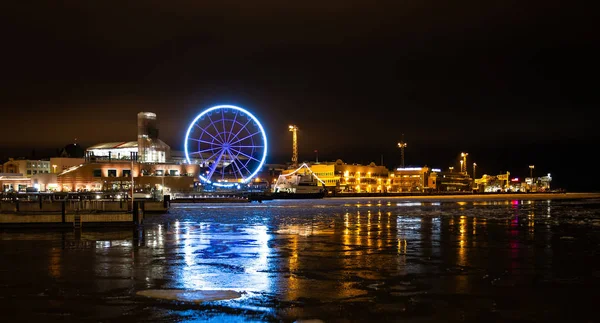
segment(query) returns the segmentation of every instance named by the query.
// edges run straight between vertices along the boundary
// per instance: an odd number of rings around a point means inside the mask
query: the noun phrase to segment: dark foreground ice
[[[411,202],[397,199],[358,198],[354,199],[286,200],[244,204],[175,204],[168,214],[148,216],[142,229],[100,230],[83,227],[81,231],[13,230],[0,232],[0,305],[3,321],[52,322],[56,321],[89,322],[388,322],[595,322],[599,321],[597,292],[600,285],[600,200],[482,201]],[[178,298],[172,295],[184,295],[187,299]]]

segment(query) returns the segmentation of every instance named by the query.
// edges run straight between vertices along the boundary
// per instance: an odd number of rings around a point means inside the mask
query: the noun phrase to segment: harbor
[[[419,195],[415,194],[407,195],[372,194],[366,195],[340,195],[333,197],[307,199],[286,197],[280,198],[267,195],[213,195],[191,196],[172,200],[168,198],[162,201],[133,201],[133,210],[130,201],[125,200],[111,201],[94,200],[58,201],[5,201],[0,202],[0,229],[15,228],[70,228],[79,229],[83,227],[134,227],[143,226],[145,217],[149,214],[169,214],[172,205],[220,205],[233,205],[253,202],[260,203],[281,200],[306,200],[310,203],[318,204],[320,199],[331,200],[348,200],[352,201],[368,199],[368,203],[377,203],[382,200],[406,203],[439,202],[508,201],[525,201],[576,200],[600,200],[600,193],[531,193],[473,194],[467,194]]]
[[[4,298],[0,305],[8,321],[59,321],[249,322],[396,322],[400,319],[411,322],[595,322],[595,302],[588,291],[599,284],[594,256],[599,240],[599,201],[592,195],[567,194],[553,195],[562,199],[543,199],[551,196],[529,194],[541,200],[521,200],[522,195],[502,195],[504,200],[465,200],[468,196],[436,197],[436,201],[418,197],[362,197],[303,200],[274,200],[262,203],[173,203],[167,213],[144,214],[143,225],[132,227],[92,227],[85,224],[80,228],[0,230],[1,243],[0,284]],[[573,200],[566,197],[588,198]]]
[[[40,199],[40,201],[20,200],[0,202],[0,228],[15,228],[34,227],[57,228],[70,228],[93,227],[138,226],[143,224],[145,214],[152,213],[163,213],[168,211],[168,207],[164,202],[152,201],[109,201],[94,200],[44,201]]]

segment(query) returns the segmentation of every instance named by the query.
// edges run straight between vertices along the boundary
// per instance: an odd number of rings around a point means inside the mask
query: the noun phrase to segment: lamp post
[[[450,172],[452,172],[454,168],[455,167],[450,166],[449,168]]]
[[[463,166],[467,167],[466,166],[465,164],[464,166],[464,161],[462,160],[460,160],[460,169],[461,173],[464,173],[464,169]]]
[[[55,164],[51,166],[53,167],[53,173],[57,174],[56,173],[56,171],[57,165]]]
[[[475,183],[476,177],[476,168],[477,164],[475,163],[473,163],[473,182],[472,189],[473,193],[475,190],[475,186],[476,182]],[[478,185],[477,188],[478,190]]]
[[[461,172],[467,173],[467,161],[466,159],[469,153],[461,152],[462,161],[461,162]],[[464,170],[463,168],[464,165]]]
[[[405,167],[404,160],[404,151],[407,146],[407,144],[404,140],[404,134],[402,134],[402,138],[400,142],[397,144],[398,146],[401,150],[401,168],[403,168]]]

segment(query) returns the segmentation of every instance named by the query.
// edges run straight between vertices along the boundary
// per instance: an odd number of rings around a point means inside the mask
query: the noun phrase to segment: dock
[[[108,201],[92,200],[70,201],[41,201],[0,201],[0,228],[39,227],[60,227],[64,228],[99,227],[126,226],[137,226],[142,224],[146,213],[164,213],[168,211],[168,205],[162,202],[150,201],[134,201],[133,210],[130,201]]]

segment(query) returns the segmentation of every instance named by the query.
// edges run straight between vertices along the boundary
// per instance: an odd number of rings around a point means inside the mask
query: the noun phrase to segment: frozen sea
[[[391,198],[336,198],[315,200],[277,200],[260,203],[206,204],[173,204],[168,213],[148,215],[142,228],[101,230],[83,227],[79,230],[10,229],[0,232],[0,305],[4,322],[24,321],[123,322],[394,322],[599,322],[596,292],[600,284],[600,199],[562,200],[472,200],[422,201]]]

